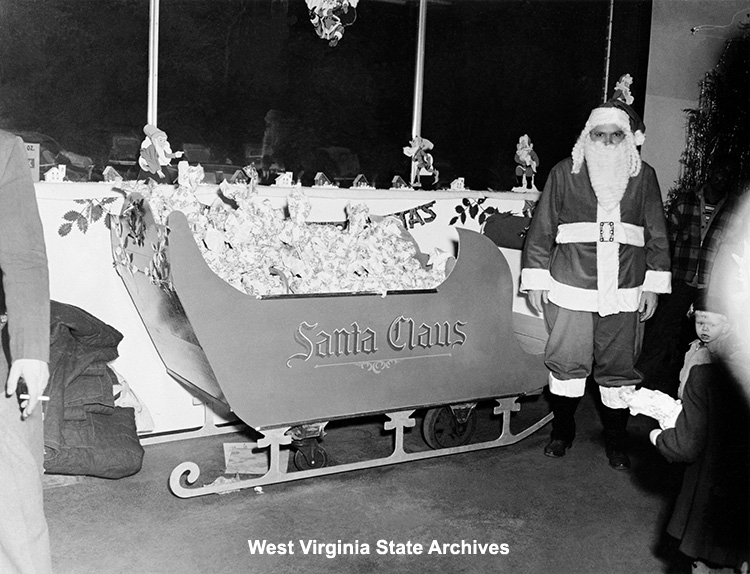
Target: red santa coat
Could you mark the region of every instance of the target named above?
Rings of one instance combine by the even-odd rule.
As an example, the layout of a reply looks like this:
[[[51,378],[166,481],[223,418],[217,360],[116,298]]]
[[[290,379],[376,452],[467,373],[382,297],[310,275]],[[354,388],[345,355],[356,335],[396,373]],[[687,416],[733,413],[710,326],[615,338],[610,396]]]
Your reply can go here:
[[[653,168],[644,162],[638,174],[630,178],[619,206],[608,213],[599,205],[584,162],[578,174],[571,173],[573,160],[567,157],[552,169],[536,208],[525,242],[522,258],[521,290],[548,290],[550,301],[566,309],[595,312],[603,316],[623,312],[637,311],[642,290],[667,294],[671,289],[670,252],[660,190]]]
[[[144,171],[151,173],[156,173],[162,169],[162,165],[160,161],[158,153],[155,146],[152,144],[145,147],[141,147],[139,165]]]

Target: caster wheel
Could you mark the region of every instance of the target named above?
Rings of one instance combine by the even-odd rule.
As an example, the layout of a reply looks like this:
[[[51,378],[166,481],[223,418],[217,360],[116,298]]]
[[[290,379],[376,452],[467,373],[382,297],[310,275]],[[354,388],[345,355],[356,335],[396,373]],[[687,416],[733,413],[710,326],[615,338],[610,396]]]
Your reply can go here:
[[[299,449],[294,451],[293,460],[295,467],[299,470],[307,470],[327,467],[328,459],[326,450],[322,447],[316,444],[308,448]]]
[[[476,428],[476,413],[472,409],[464,423],[459,423],[450,407],[440,407],[427,411],[423,424],[423,435],[426,442],[433,449],[449,448],[463,445],[469,442]]]

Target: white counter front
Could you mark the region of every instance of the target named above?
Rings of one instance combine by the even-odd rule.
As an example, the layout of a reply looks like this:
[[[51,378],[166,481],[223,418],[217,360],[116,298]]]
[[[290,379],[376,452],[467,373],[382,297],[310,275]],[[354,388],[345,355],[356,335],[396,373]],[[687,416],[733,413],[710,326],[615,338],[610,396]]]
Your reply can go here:
[[[210,413],[206,431],[207,408],[167,373],[113,264],[109,233],[103,218],[90,223],[85,233],[76,224],[64,237],[59,231],[68,212],[82,212],[105,198],[116,199],[102,206],[106,212],[119,213],[123,198],[110,183],[54,183],[42,182],[35,185],[44,228],[49,261],[51,298],[80,307],[121,332],[124,337],[118,348],[120,356],[112,365],[129,384],[151,415],[154,425],[143,437],[174,433],[173,438],[179,438],[213,430],[213,423],[225,420]],[[429,254],[435,247],[454,253],[458,235],[450,222],[462,205],[467,212],[466,221],[457,225],[478,231],[480,227],[476,218],[469,217],[464,198],[471,202],[486,196],[483,206],[520,215],[527,201],[537,201],[539,193],[502,193],[462,191],[433,191],[303,188],[313,207],[308,221],[344,221],[347,203],[367,203],[370,213],[378,215],[400,214],[423,251]],[[260,186],[259,193],[279,206],[285,205],[290,189]],[[503,249],[517,286],[520,267],[520,251]],[[218,186],[200,186],[196,194],[207,204],[216,196]],[[517,296],[514,302],[514,311],[530,314],[525,299]],[[190,433],[189,429],[203,429]]]

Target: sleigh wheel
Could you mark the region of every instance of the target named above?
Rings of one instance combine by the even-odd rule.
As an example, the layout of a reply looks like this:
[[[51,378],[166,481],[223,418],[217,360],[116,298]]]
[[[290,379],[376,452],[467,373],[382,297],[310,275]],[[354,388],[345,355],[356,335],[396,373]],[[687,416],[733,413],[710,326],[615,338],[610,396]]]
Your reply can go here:
[[[468,443],[474,433],[477,422],[473,404],[468,406],[452,407],[447,406],[431,409],[426,413],[423,424],[423,435],[426,443],[433,449],[447,448],[461,446]]]
[[[293,461],[296,468],[301,471],[327,467],[328,457],[326,450],[321,446],[317,444],[309,444],[294,450]]]

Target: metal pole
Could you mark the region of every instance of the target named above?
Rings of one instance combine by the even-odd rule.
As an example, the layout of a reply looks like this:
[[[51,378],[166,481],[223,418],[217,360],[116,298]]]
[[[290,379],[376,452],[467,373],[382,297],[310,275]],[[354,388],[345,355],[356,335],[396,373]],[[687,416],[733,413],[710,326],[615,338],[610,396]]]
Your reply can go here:
[[[412,136],[416,136],[421,135],[421,123],[423,94],[424,72],[425,33],[426,27],[427,0],[420,0],[419,13],[418,35],[416,57],[413,113]]]
[[[421,135],[421,127],[424,75],[424,60],[427,0],[420,0],[419,10],[418,31],[415,72],[413,114],[412,131],[412,138]],[[411,169],[411,182],[416,182],[416,162],[412,162]]]
[[[610,59],[612,38],[613,22],[613,18],[614,0],[610,0],[609,5],[608,30],[606,45],[605,71],[602,103],[608,101],[608,89],[610,65]]]
[[[153,125],[157,125],[158,74],[159,22],[159,8],[160,0],[150,0],[149,59],[148,105],[147,116],[147,123]]]

